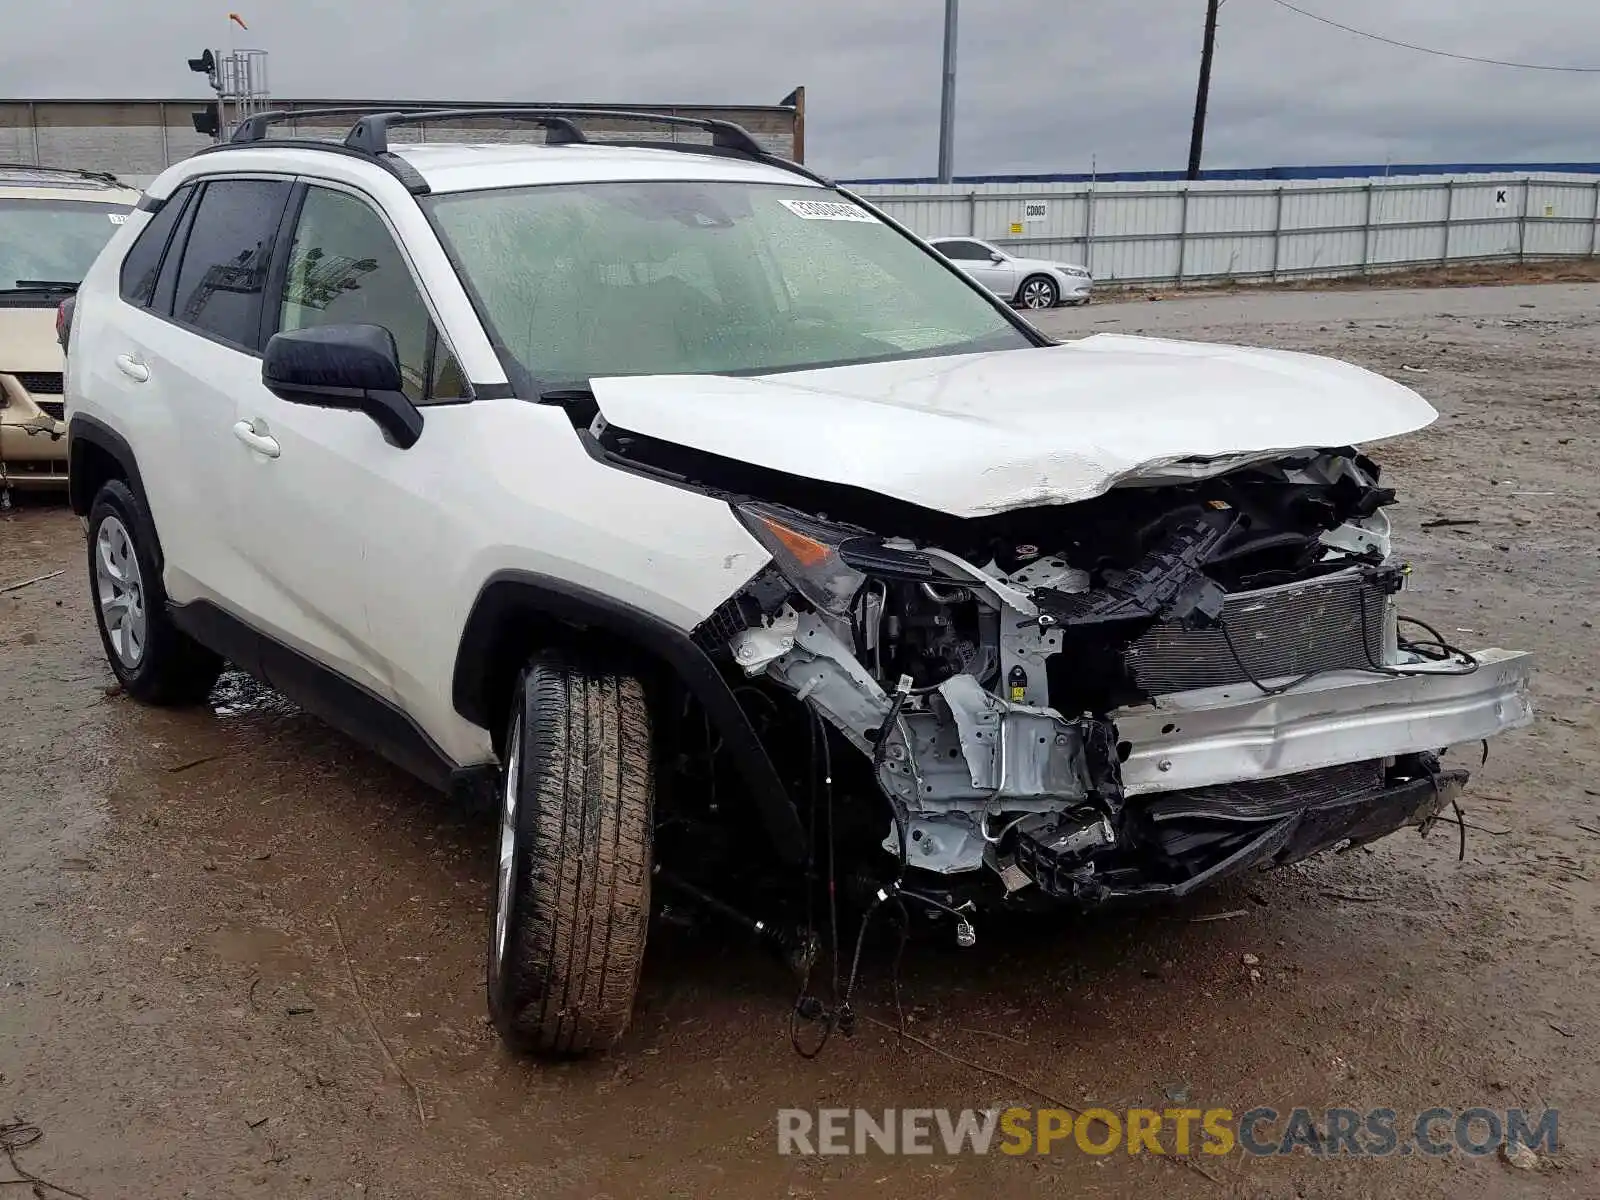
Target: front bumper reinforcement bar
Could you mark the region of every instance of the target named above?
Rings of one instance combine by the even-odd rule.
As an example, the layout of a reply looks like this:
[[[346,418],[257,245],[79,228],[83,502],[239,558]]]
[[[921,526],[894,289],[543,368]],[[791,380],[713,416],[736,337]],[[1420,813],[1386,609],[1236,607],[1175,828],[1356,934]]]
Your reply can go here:
[[[1169,695],[1112,713],[1120,740],[1132,747],[1122,767],[1123,786],[1128,797],[1275,777],[1480,741],[1531,723],[1530,677],[1534,660],[1526,653],[1489,649],[1474,653],[1479,669],[1463,675],[1453,663],[1406,666],[1407,676],[1382,676],[1367,672],[1341,671],[1316,677],[1278,696],[1265,696],[1251,684],[1235,684]]]

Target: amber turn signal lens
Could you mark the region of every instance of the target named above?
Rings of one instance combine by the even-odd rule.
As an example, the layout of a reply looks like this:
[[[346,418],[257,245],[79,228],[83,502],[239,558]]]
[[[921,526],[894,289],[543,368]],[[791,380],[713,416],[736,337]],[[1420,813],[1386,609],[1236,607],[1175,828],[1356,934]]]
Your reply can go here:
[[[833,551],[833,547],[805,535],[782,524],[770,516],[762,514],[756,517],[789,552],[801,566],[814,567],[825,561]]]

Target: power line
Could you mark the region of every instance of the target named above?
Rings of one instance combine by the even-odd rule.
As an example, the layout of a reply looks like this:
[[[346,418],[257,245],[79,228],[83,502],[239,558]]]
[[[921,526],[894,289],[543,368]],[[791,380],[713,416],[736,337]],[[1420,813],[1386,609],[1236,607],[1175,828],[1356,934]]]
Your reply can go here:
[[[1589,74],[1600,74],[1600,67],[1567,66],[1518,62],[1456,53],[1403,41],[1346,25],[1332,19],[1299,7],[1287,0],[1270,0],[1274,4],[1307,18],[1351,34],[1407,50],[1450,59],[1487,65],[1536,71]]]

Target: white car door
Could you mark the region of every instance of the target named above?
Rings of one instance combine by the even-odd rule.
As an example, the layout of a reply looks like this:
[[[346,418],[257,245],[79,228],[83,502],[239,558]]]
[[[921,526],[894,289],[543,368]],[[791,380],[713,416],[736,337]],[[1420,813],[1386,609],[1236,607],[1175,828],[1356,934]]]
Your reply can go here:
[[[945,242],[938,242],[934,247],[964,272],[990,291],[994,291],[994,262],[989,262],[995,252],[983,243],[965,238],[951,238]]]
[[[226,605],[248,592],[227,519],[236,446],[230,437],[235,395],[259,380],[260,291],[273,238],[292,185],[288,180],[224,178],[179,189],[147,225],[129,253],[122,272],[122,296],[102,324],[80,329],[74,337],[73,356],[93,357],[94,388],[140,451],[141,476],[163,548],[165,589],[176,604],[203,600]]]
[[[995,294],[1009,300],[1015,295],[1020,281],[1016,263],[996,247],[984,242],[974,241],[972,245],[976,247],[981,257],[972,264],[974,276]]]
[[[995,247],[976,239],[948,239],[935,244],[939,252],[981,285],[1008,300],[1015,294],[1017,284],[1015,267]],[[993,260],[1000,254],[1003,260],[997,263]]]
[[[258,377],[238,394],[234,538],[249,573],[261,630],[392,703],[398,698],[393,667],[374,640],[374,622],[381,625],[383,598],[369,595],[369,557],[379,546],[411,546],[407,523],[412,505],[408,452],[387,441],[376,422],[361,412],[286,401],[264,387]],[[396,340],[407,395],[419,406],[464,395],[465,381],[448,347],[443,343],[387,221],[366,197],[340,184],[308,183],[292,204],[292,221],[267,304],[266,333],[329,325],[374,324],[387,328]]]

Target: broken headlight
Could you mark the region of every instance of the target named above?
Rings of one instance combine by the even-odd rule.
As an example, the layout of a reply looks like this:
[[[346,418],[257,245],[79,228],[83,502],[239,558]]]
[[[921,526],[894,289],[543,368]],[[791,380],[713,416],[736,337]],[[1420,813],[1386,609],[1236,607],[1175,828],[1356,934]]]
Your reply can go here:
[[[782,506],[760,503],[736,504],[735,511],[753,535],[773,556],[775,565],[806,599],[823,611],[841,617],[848,613],[867,575],[846,563],[840,553],[843,544],[862,535],[860,530],[822,522]]]

